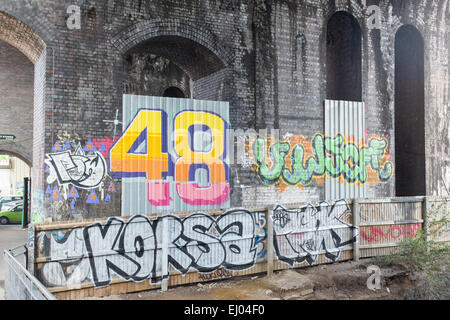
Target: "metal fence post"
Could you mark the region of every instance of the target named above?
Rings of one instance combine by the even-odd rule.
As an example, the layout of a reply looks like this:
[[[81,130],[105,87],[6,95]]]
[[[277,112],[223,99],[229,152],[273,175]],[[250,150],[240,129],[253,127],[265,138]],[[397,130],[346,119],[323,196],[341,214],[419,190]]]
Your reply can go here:
[[[270,277],[273,275],[273,250],[274,252],[273,245],[274,238],[273,227],[272,212],[273,208],[268,207],[266,212],[267,230],[267,235],[268,233],[267,240],[267,276]]]
[[[28,226],[29,222],[29,178],[24,178],[24,189],[23,200],[22,219],[22,228],[26,228]]]
[[[163,277],[168,276],[169,272],[168,267],[169,269],[168,256],[168,234],[169,230],[168,225],[168,219],[167,219],[163,217],[162,220],[163,227],[162,244],[162,252],[161,256],[162,262],[161,260],[162,266],[162,275],[161,290],[164,292],[168,290],[168,278]]]
[[[359,261],[360,257],[359,242],[359,234],[360,214],[360,205],[358,200],[354,198],[353,205],[352,219],[353,221],[353,238],[355,238],[355,240],[353,243],[353,261]]]

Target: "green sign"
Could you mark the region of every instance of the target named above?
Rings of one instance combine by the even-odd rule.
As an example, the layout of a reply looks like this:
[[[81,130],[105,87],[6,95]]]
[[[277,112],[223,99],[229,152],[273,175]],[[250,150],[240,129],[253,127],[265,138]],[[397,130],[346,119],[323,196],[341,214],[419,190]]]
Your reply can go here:
[[[16,136],[11,134],[0,134],[0,141],[14,141],[16,138]]]

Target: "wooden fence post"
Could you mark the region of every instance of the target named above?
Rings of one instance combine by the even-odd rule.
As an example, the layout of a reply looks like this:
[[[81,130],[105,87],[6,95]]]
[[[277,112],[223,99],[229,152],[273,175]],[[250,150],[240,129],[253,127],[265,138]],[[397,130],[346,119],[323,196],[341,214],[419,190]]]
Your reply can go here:
[[[429,200],[427,196],[425,196],[423,201],[422,212],[423,227],[423,231],[425,235],[426,242],[428,245],[429,239],[429,219],[428,212],[429,204]]]
[[[353,261],[359,261],[360,256],[359,245],[359,234],[360,214],[360,205],[358,200],[354,198],[353,205],[353,212],[352,216],[353,224],[353,237],[356,239],[353,244]]]
[[[273,227],[272,212],[273,208],[268,207],[266,212],[267,230],[267,235],[268,233],[267,240],[267,276],[270,277],[273,275]]]

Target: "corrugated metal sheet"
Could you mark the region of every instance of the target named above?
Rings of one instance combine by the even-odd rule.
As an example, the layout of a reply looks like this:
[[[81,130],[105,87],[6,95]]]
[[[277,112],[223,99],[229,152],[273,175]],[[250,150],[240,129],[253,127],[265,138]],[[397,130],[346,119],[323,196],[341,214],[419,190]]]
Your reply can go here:
[[[276,206],[273,212],[274,237],[275,253],[278,258],[286,263],[294,265],[300,264],[306,262],[310,265],[318,263],[320,256],[326,253],[328,257],[329,262],[336,261],[344,250],[351,250],[353,242],[353,229],[351,223],[352,220],[350,207],[346,201],[341,200],[337,202],[332,201],[316,203],[310,203],[291,209],[287,209],[282,206]]]
[[[229,143],[226,131],[229,127],[229,102],[201,101],[197,100],[129,95],[123,95],[123,125],[125,129],[121,139],[116,143],[118,151],[112,150],[111,170],[113,175],[122,177],[122,216],[160,212],[175,212],[221,208],[226,208],[230,206],[229,191]]]
[[[423,221],[422,217],[423,211],[423,197],[415,198],[385,199],[359,200],[360,210],[359,239],[360,257],[363,258],[386,255],[393,253],[400,244],[406,240],[414,238],[423,227]]]
[[[357,143],[359,148],[361,147],[361,142],[365,140],[365,106],[363,102],[338,101],[330,100],[325,100],[325,137],[333,137],[340,133],[347,138],[352,138]],[[325,190],[326,200],[352,199],[365,197],[366,191],[366,186],[362,185],[350,184],[346,182],[340,182],[340,179],[333,179],[327,176],[325,180]]]

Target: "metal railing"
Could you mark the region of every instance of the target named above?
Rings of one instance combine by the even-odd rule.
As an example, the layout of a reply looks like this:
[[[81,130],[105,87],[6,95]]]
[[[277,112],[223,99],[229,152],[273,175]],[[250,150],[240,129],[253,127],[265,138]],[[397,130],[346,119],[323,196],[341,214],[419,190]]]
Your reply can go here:
[[[4,250],[5,280],[4,287],[5,285],[5,300],[56,300],[56,298],[48,291],[46,287],[41,284],[39,280],[34,277],[16,258],[18,256],[24,254],[25,256],[25,267],[27,264],[27,249],[25,244],[10,250]],[[13,251],[20,248],[24,248],[24,252],[14,253]]]

